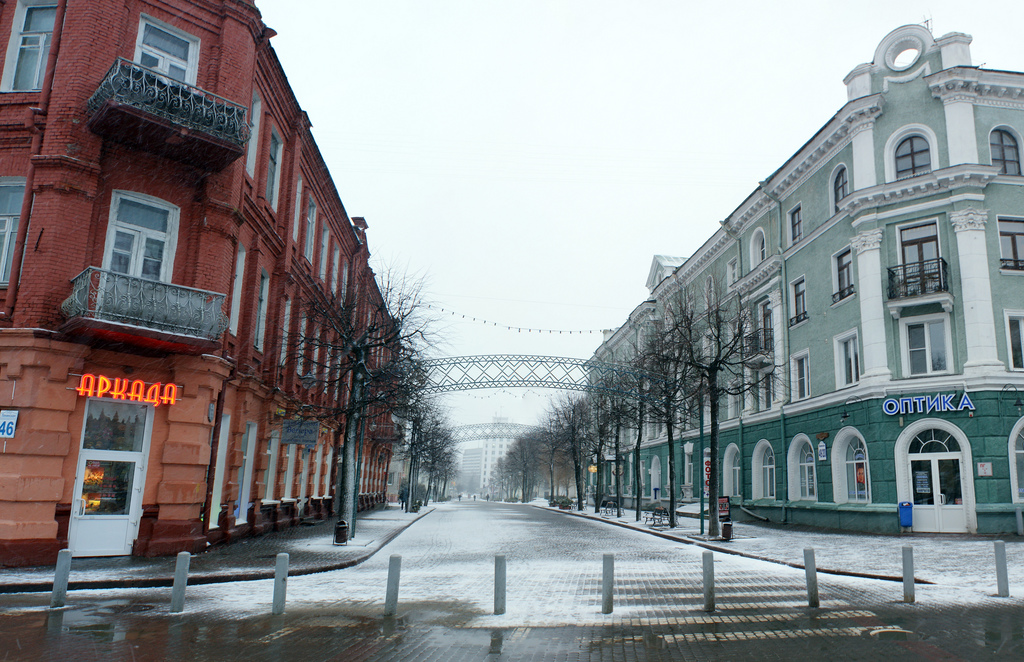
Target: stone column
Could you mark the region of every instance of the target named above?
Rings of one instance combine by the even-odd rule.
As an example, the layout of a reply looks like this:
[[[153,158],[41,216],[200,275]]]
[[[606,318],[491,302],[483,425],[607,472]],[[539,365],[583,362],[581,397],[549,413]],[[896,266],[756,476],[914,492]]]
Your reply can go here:
[[[851,244],[857,255],[857,288],[861,314],[861,339],[863,347],[863,357],[864,379],[882,381],[890,379],[892,372],[888,369],[885,314],[882,285],[880,246],[883,233],[881,229],[861,231],[852,239]]]
[[[986,244],[985,227],[987,219],[987,211],[978,209],[965,209],[951,212],[950,217],[957,240],[962,301],[967,351],[967,359],[964,365],[965,373],[978,371],[984,367],[997,367],[1001,370],[1006,367],[998,360],[990,278],[990,267]]]
[[[773,314],[773,361],[777,369],[781,369],[782,373],[781,378],[775,380],[775,388],[772,394],[773,408],[784,400],[783,395],[788,389],[788,356],[784,342],[784,329],[789,319],[788,310],[783,309],[781,290],[771,290],[768,295]],[[780,287],[787,287],[787,283],[780,283]]]
[[[851,190],[859,190],[874,187],[877,183],[874,148],[874,136],[873,132],[874,120],[872,119],[858,124],[851,129],[853,148]]]

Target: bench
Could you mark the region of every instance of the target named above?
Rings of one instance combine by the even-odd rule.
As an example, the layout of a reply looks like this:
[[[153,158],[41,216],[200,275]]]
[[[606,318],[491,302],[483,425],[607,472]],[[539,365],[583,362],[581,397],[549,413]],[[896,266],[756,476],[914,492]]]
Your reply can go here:
[[[618,501],[614,498],[607,498],[602,501],[601,506],[602,514],[606,516],[613,516],[617,514],[618,508]]]
[[[660,505],[649,511],[645,511],[644,520],[645,523],[655,526],[663,526],[668,524],[669,518],[669,514],[667,509]]]

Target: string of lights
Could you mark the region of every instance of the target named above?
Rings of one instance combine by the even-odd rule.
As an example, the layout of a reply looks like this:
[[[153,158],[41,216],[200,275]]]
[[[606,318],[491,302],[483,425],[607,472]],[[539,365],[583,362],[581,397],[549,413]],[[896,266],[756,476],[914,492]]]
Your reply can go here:
[[[437,305],[427,304],[427,308],[449,314],[454,317],[459,317],[464,320],[482,324],[486,326],[491,326],[506,329],[512,331],[543,334],[557,334],[561,335],[565,334],[569,335],[600,334],[604,330],[572,330],[546,329],[514,326],[463,314]]]

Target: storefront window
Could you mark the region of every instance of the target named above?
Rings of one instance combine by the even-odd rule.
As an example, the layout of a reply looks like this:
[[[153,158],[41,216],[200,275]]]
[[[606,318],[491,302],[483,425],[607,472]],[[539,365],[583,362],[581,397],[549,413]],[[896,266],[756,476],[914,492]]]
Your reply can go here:
[[[81,497],[84,502],[84,515],[126,515],[130,504],[130,497],[135,471],[135,462],[130,462],[99,460],[86,460]]]
[[[141,452],[143,448],[148,406],[121,402],[90,401],[87,410],[83,443],[83,449],[135,452]]]

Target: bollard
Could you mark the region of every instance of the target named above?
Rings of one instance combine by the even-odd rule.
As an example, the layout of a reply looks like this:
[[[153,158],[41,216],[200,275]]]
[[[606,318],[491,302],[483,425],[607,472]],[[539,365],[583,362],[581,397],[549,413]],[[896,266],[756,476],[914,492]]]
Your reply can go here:
[[[804,548],[804,559],[807,584],[808,604],[810,608],[817,608],[820,606],[814,552],[813,548]]]
[[[396,554],[390,556],[386,593],[386,598],[384,616],[394,616],[397,612],[397,607],[402,557]]]
[[[1017,536],[1024,536],[1024,515],[1021,508],[1019,506],[1015,510],[1015,514],[1017,526]]]
[[[902,548],[903,562],[903,577],[904,599],[904,603],[915,603],[915,582],[914,571],[913,546],[905,546]]]
[[[995,541],[994,548],[996,566],[997,584],[997,593],[998,597],[1009,597],[1009,584],[1008,579],[1006,554],[1004,541]]]
[[[184,608],[186,586],[191,556],[189,552],[184,551],[177,554],[172,592],[171,605],[171,613],[181,613]]]
[[[506,608],[506,557],[503,555],[495,555],[494,599],[494,615],[501,615],[505,614]]]
[[[704,610],[707,612],[714,612],[716,607],[715,598],[714,573],[714,565],[713,552],[709,551],[704,551],[702,555],[703,559],[703,577],[704,599]]]
[[[283,614],[285,609],[286,593],[286,588],[289,560],[289,554],[285,553],[278,553],[276,559],[272,610],[272,614],[277,615]]]
[[[71,552],[68,548],[58,551],[58,557],[55,569],[55,574],[51,599],[50,608],[56,608],[63,607],[65,604],[70,573],[71,557]]]
[[[608,554],[603,555],[602,599],[602,614],[609,614],[613,612],[613,594],[614,572],[614,554]]]

